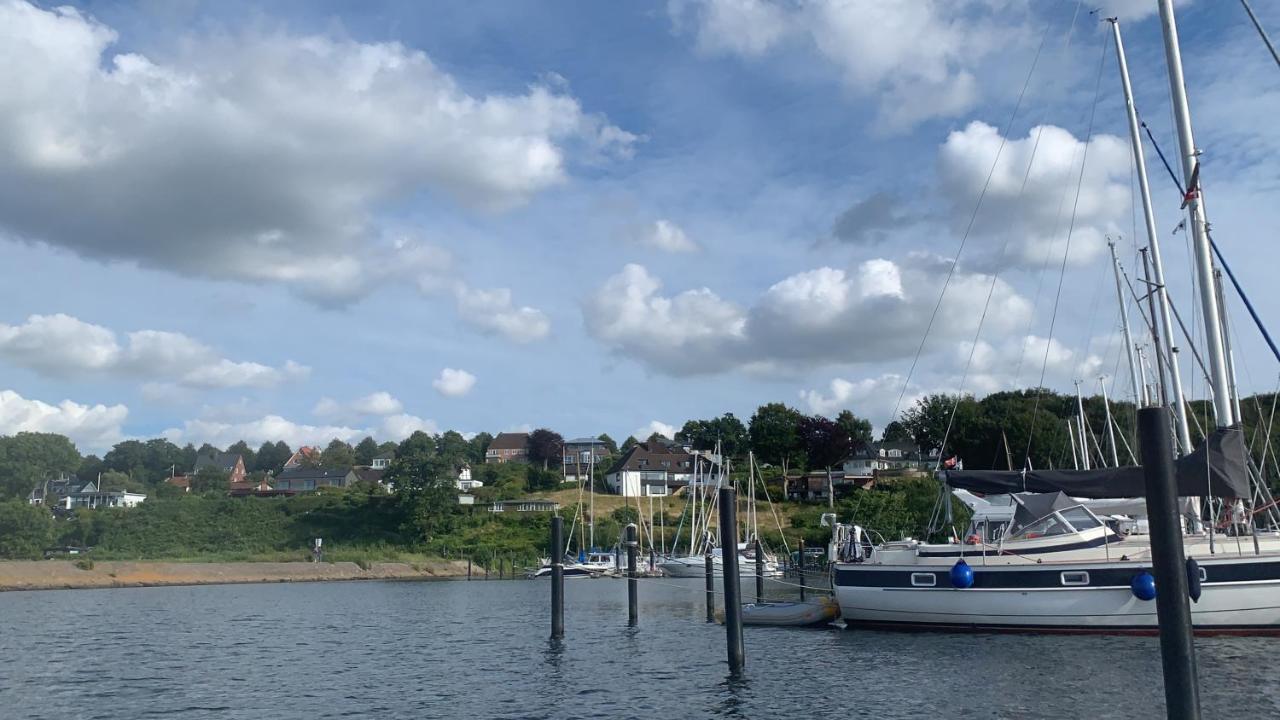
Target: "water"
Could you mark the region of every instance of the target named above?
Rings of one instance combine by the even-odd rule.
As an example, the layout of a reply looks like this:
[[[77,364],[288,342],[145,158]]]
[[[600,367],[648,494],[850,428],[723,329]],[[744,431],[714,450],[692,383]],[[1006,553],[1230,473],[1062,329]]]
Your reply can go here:
[[[607,579],[567,581],[565,642],[549,642],[547,581],[287,584],[0,593],[0,719],[81,718],[281,719],[358,718],[609,718],[780,717],[1143,718],[1163,716],[1158,646],[1154,638],[907,634],[854,631],[745,628],[747,668],[742,680],[726,679],[724,628],[705,623],[699,582],[641,581],[641,628],[626,628],[625,583]],[[1280,641],[1255,637],[1198,640],[1205,717],[1280,717],[1280,694],[1271,682]]]

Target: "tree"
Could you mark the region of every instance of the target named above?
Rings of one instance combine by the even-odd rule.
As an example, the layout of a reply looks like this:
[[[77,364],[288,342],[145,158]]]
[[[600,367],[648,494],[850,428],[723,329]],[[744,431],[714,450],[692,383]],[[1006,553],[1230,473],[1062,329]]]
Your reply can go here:
[[[540,462],[543,470],[547,470],[549,464],[554,462],[558,467],[562,461],[563,449],[563,438],[560,434],[545,428],[539,428],[530,433],[528,441],[528,456],[531,462]]]
[[[913,442],[912,434],[902,422],[898,420],[894,420],[887,424],[882,433],[882,441],[889,442]]]
[[[675,440],[689,445],[695,450],[713,450],[718,442],[724,455],[731,457],[741,457],[749,447],[748,430],[732,413],[727,413],[720,417],[709,420],[691,420],[686,422],[680,431],[676,433]]]
[[[95,455],[90,455],[84,457],[75,473],[78,480],[84,483],[97,480],[98,476],[106,469],[102,460]]]
[[[769,403],[758,408],[749,421],[748,434],[751,448],[759,460],[766,463],[781,466],[785,475],[789,466],[795,464],[804,457],[798,432],[802,414],[782,403]]]
[[[646,439],[646,443],[651,444],[665,444],[671,442],[674,438],[670,438],[658,431],[653,431]]]
[[[492,441],[493,437],[490,433],[484,432],[479,432],[469,442],[468,460],[474,465],[479,465],[485,463],[485,455],[489,445]]]
[[[456,469],[469,461],[470,446],[467,440],[458,432],[449,429],[437,438],[437,454],[451,465],[456,475]]]
[[[244,440],[241,440],[228,447],[227,452],[240,455],[242,459],[246,469],[251,469],[256,467],[256,455],[254,451]]]
[[[355,465],[355,454],[351,446],[335,437],[320,454],[319,463],[322,467],[339,468],[349,468]]]
[[[826,468],[829,506],[834,508],[834,492],[831,468],[847,459],[852,449],[852,442],[850,437],[839,424],[827,418],[815,415],[802,417],[797,430],[803,445],[811,467]]]
[[[0,437],[0,498],[11,497],[25,497],[37,484],[58,474],[76,472],[81,462],[80,454],[68,438],[59,434],[32,432],[20,432],[13,436]]]
[[[371,465],[374,458],[379,454],[378,448],[378,444],[371,436],[367,436],[354,447],[355,465],[367,466]]]
[[[41,557],[43,550],[52,542],[54,533],[54,521],[48,509],[43,506],[34,506],[16,499],[0,503],[0,557],[15,559],[36,559]]]
[[[125,473],[113,470],[109,470],[102,473],[98,488],[103,491],[119,491],[140,492],[146,490],[146,485],[140,480]]]
[[[850,439],[852,449],[864,448],[871,444],[874,438],[870,421],[858,417],[848,410],[842,410],[835,420],[842,432],[846,433]]]
[[[228,473],[216,467],[207,466],[201,468],[192,475],[190,481],[190,488],[192,493],[215,495],[222,495],[228,493],[230,486]]]
[[[289,445],[282,441],[277,441],[276,443],[264,442],[257,451],[253,470],[274,473],[279,473],[293,453]]]
[[[606,433],[600,435],[597,439],[604,443],[609,456],[617,456],[619,453],[619,448],[616,442]]]
[[[457,510],[454,470],[449,461],[438,455],[436,441],[424,432],[416,431],[401,443],[396,452],[396,457],[383,477],[394,485],[397,498],[415,535],[428,542],[438,534],[447,532],[453,527]]]
[[[620,454],[624,455],[630,451],[634,447],[640,443],[634,436],[628,436],[619,449]]]

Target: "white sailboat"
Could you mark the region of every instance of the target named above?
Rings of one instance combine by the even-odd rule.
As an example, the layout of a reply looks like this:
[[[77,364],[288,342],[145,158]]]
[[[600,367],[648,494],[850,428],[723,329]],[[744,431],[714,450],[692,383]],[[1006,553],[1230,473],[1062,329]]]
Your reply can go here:
[[[844,621],[851,625],[982,630],[1154,632],[1158,626],[1150,542],[1145,535],[1142,469],[1134,466],[1090,469],[1086,427],[1070,428],[1079,471],[942,471],[943,487],[988,494],[986,501],[972,502],[976,513],[963,542],[932,544],[910,539],[872,544],[858,526],[838,525],[832,530],[833,583]],[[1205,215],[1171,0],[1159,0],[1201,305],[1217,428],[1195,452],[1191,448],[1169,312],[1137,121],[1118,23],[1112,22],[1154,272],[1152,284],[1161,309],[1151,311],[1161,400],[1173,415],[1181,458],[1175,462],[1179,496],[1192,500],[1184,537],[1193,626],[1198,633],[1280,633],[1280,532],[1260,530],[1243,503],[1268,498],[1261,476],[1252,477],[1238,421],[1239,417]],[[1215,522],[1199,528],[1199,498],[1207,499]],[[1225,516],[1225,537],[1213,525]],[[1136,364],[1130,367],[1137,385]]]

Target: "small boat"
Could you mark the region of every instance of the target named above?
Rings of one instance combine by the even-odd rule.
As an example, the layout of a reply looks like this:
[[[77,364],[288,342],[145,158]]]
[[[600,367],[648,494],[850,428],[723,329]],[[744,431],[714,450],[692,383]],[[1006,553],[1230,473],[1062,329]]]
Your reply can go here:
[[[742,621],[744,625],[750,625],[784,627],[809,627],[827,625],[839,617],[839,605],[832,597],[821,597],[806,601],[763,602],[742,605]]]
[[[581,553],[576,560],[570,557],[566,557],[563,563],[563,573],[565,577],[600,577],[613,574],[618,572],[617,559],[613,553],[596,551],[589,553]],[[552,573],[552,566],[549,558],[543,560],[541,566],[526,575],[530,578],[549,577]]]

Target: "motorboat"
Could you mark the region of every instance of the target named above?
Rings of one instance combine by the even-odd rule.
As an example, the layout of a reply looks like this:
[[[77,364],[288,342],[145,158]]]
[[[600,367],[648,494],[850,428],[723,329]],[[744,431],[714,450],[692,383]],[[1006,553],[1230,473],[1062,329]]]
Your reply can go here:
[[[706,555],[687,555],[667,558],[658,563],[658,567],[670,577],[705,577]],[[754,578],[757,572],[754,543],[739,543],[737,559],[740,577],[745,578]],[[776,558],[765,550],[761,575],[768,578],[782,577],[783,573]],[[714,546],[711,550],[713,576],[722,577],[723,557],[722,549]]]

